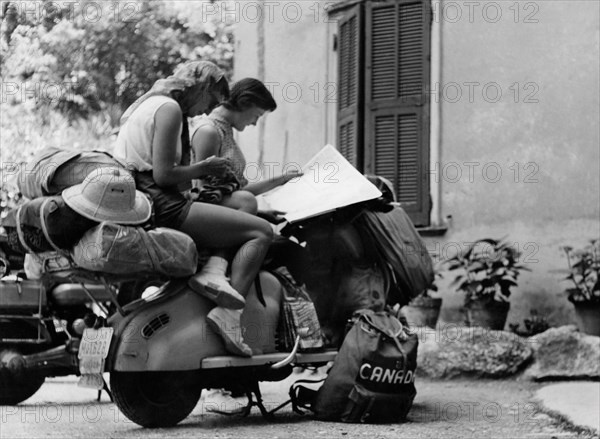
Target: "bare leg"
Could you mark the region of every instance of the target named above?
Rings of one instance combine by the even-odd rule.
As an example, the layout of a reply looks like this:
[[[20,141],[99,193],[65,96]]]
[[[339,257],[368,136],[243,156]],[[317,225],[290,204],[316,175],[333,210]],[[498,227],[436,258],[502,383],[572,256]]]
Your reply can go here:
[[[231,286],[243,296],[246,296],[261,266],[273,236],[272,228],[268,222],[253,215],[221,206],[206,203],[194,202],[186,219],[179,230],[191,236],[197,246],[206,248],[221,249],[234,248],[238,249],[234,257],[231,269]]]
[[[248,213],[255,216],[258,210],[258,206],[256,198],[253,194],[247,191],[243,190],[239,190],[232,193],[231,195],[224,197],[220,205],[242,211]]]

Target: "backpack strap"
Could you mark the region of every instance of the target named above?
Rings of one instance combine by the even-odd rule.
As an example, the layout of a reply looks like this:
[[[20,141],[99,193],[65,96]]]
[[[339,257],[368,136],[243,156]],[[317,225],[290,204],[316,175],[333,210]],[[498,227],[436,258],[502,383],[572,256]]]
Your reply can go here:
[[[290,387],[289,394],[294,412],[301,414],[306,414],[301,409],[313,411],[312,407],[316,398],[318,391],[304,386],[301,384],[315,384],[323,382],[325,378],[318,380],[311,380],[303,379],[295,381]]]
[[[16,217],[16,228],[18,237],[20,242],[22,246],[26,251],[32,255],[36,255],[36,251],[35,253],[32,248],[27,244],[22,227],[21,220],[21,215],[22,207],[24,206],[19,206],[17,210]]]
[[[299,298],[312,302],[312,300],[306,291],[302,287],[295,283],[293,279],[287,275],[277,270],[270,271],[270,273],[276,277],[282,285],[283,289],[283,293],[284,299],[288,299]]]
[[[44,216],[44,212],[46,207],[52,200],[51,198],[47,198],[42,202],[39,213],[40,217],[40,222],[43,234],[46,239],[53,249],[61,255],[65,255],[67,252],[56,245],[50,236]]]
[[[290,399],[268,412],[271,415],[289,404],[292,404],[292,410],[296,413],[303,415],[308,414],[301,409],[313,411],[312,407],[317,395],[318,390],[311,389],[300,384],[315,384],[323,382],[325,378],[318,380],[313,380],[301,379],[296,381],[290,386],[289,393]]]

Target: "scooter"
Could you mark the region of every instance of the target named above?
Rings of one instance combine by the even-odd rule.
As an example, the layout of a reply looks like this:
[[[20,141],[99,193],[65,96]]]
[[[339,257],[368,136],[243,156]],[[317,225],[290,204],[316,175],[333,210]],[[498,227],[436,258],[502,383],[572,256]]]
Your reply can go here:
[[[31,295],[27,316],[2,314],[0,324],[13,328],[17,320],[32,321],[27,339],[20,339],[16,331],[10,340],[2,334],[4,372],[11,375],[5,379],[0,376],[0,394],[7,395],[0,403],[16,404],[33,394],[42,384],[45,376],[80,374],[80,385],[107,390],[125,417],[144,427],[166,427],[175,425],[189,415],[196,405],[204,388],[223,388],[248,397],[248,404],[242,413],[248,414],[252,407],[258,407],[263,416],[273,415],[264,406],[259,386],[260,381],[280,381],[289,376],[295,366],[321,366],[336,359],[337,346],[314,351],[300,351],[300,345],[307,331],[301,327],[291,350],[282,351],[281,342],[283,287],[271,272],[262,271],[247,296],[242,318],[244,338],[255,354],[249,358],[233,356],[227,353],[221,338],[206,322],[206,316],[215,304],[188,288],[186,279],[138,281],[129,296],[135,300],[120,300],[119,285],[136,278],[125,279],[70,267],[55,271],[53,278],[62,278],[63,282],[53,286],[34,286],[30,289],[40,293]],[[332,221],[326,216],[285,228],[281,231],[312,248],[312,257],[302,276],[314,300],[317,314],[323,314],[334,304],[326,297],[337,281],[332,274],[331,263],[346,265],[357,259],[369,260],[361,241],[344,222],[362,208],[355,206],[342,211],[342,221]],[[91,308],[103,310],[103,317],[84,317]],[[141,294],[152,282],[160,287],[150,294]],[[71,305],[78,310],[65,319],[65,310]],[[110,372],[110,387],[102,379],[105,372]],[[33,332],[46,335],[33,337]],[[27,382],[27,390],[19,390]]]
[[[250,359],[227,354],[220,336],[207,325],[206,316],[215,304],[194,292],[181,280],[170,281],[155,293],[121,307],[107,322],[107,327],[85,331],[80,350],[80,370],[85,381],[87,375],[92,385],[101,386],[101,372],[110,372],[110,387],[115,403],[127,418],[143,427],[162,427],[173,426],[188,416],[197,404],[204,388],[224,388],[248,396],[248,404],[241,413],[247,414],[255,405],[266,418],[281,407],[268,411],[263,404],[258,382],[283,380],[291,374],[294,367],[318,367],[334,360],[337,354],[337,343],[320,350],[300,351],[302,339],[308,335],[308,328],[300,328],[291,351],[281,351],[282,307],[284,291],[277,277],[263,270],[247,296],[241,320],[245,342],[252,348],[254,354]],[[353,206],[336,213],[284,228],[281,232],[307,244],[309,254],[304,264],[294,270],[313,296],[319,319],[324,321],[328,307],[339,306],[323,296],[335,297],[336,270],[332,263],[346,267],[358,261],[369,261],[373,257],[351,225],[353,217],[359,214],[363,206]]]

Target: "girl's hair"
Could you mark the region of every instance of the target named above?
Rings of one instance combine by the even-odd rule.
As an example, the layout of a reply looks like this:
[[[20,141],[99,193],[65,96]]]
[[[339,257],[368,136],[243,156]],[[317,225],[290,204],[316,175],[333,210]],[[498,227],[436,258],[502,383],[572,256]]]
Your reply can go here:
[[[166,78],[157,80],[149,91],[135,101],[125,112],[121,118],[121,125],[125,122],[139,105],[148,98],[157,95],[169,96],[178,102],[184,114],[189,110],[183,103],[185,96],[193,90],[200,87],[202,92],[206,95],[213,89],[219,90],[224,97],[228,97],[229,93],[228,84],[223,71],[214,64],[207,61],[190,61],[178,66],[173,75]]]
[[[278,107],[272,95],[262,82],[253,78],[244,78],[235,83],[231,89],[229,97],[223,104],[224,107],[233,111],[243,111],[253,106],[260,108],[266,111],[273,111]]]

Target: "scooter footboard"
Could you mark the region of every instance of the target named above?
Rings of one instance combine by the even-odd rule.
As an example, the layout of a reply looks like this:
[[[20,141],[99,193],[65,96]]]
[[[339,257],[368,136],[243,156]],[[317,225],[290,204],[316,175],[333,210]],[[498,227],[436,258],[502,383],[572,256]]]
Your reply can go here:
[[[173,285],[180,290],[164,300],[149,301],[115,324],[115,329],[108,364],[108,371],[166,371],[199,369],[204,358],[228,355],[220,336],[207,325],[206,315],[216,305],[184,285]],[[275,338],[279,320],[282,292],[282,287],[274,276],[266,272],[260,272],[260,285],[266,306],[260,303],[255,286],[251,288],[247,297],[242,319],[245,340],[255,354],[263,354],[275,352]]]

